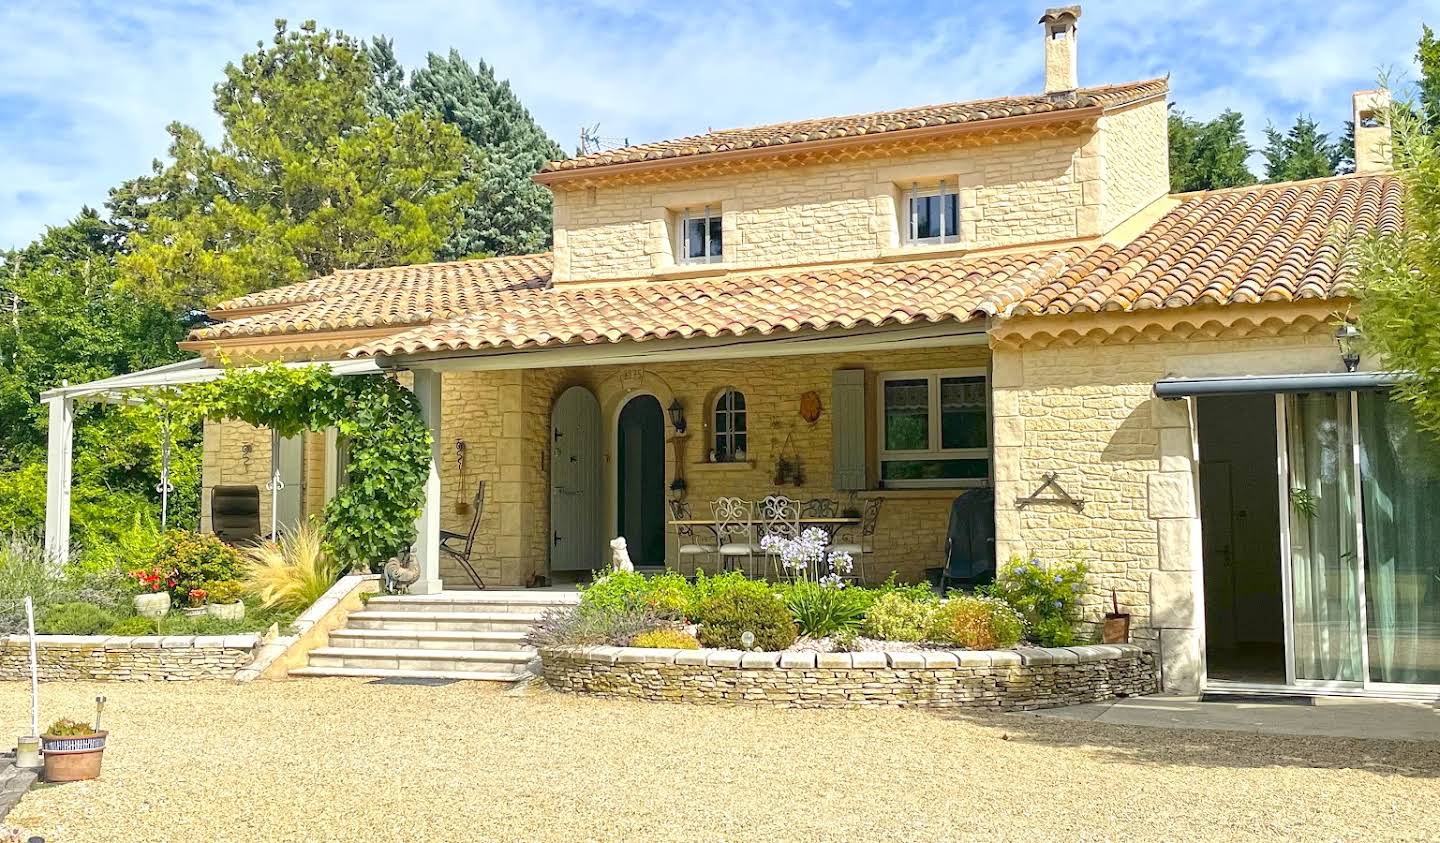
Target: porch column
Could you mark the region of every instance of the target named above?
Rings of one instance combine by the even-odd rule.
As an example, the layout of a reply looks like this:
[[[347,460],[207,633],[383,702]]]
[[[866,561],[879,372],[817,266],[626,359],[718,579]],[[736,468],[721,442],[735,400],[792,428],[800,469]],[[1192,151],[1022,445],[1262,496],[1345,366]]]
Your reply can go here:
[[[73,451],[74,399],[56,396],[48,400],[49,425],[47,437],[47,469],[45,551],[50,563],[58,567],[67,561],[70,547],[70,511]]]
[[[420,577],[409,589],[410,594],[433,594],[442,590],[440,571],[440,542],[441,486],[439,472],[441,453],[441,410],[442,376],[438,371],[414,370],[413,390],[421,409],[422,416],[431,433],[432,441],[431,456],[423,506],[416,523],[417,538],[413,547],[413,556],[420,568]]]

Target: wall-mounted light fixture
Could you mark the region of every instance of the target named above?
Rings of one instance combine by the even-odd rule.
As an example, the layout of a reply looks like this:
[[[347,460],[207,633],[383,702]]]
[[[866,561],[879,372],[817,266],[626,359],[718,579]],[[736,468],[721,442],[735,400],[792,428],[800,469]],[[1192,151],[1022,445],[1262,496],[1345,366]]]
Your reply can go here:
[[[1340,354],[1343,363],[1347,372],[1356,372],[1361,359],[1361,348],[1363,337],[1358,326],[1348,321],[1343,321],[1339,326],[1334,335]]]
[[[676,397],[668,407],[668,413],[673,427],[677,435],[681,435],[685,433],[686,429],[686,423],[683,406]]]

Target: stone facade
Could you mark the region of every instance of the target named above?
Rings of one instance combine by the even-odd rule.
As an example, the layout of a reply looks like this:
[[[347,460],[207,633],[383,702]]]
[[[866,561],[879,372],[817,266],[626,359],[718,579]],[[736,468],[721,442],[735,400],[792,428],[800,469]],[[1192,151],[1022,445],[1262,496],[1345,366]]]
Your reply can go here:
[[[805,708],[838,708],[864,706],[980,709],[994,711],[1032,710],[1152,693],[1156,690],[1154,657],[1133,645],[1100,645],[1068,648],[1026,648],[1013,651],[931,651],[880,653],[749,653],[732,650],[659,650],[607,647],[546,649],[541,652],[547,684],[558,690],[606,696],[707,704],[732,703]]]
[[[36,636],[39,679],[44,680],[174,681],[202,679],[229,679],[251,661],[259,639],[255,634],[222,636],[153,636],[131,637],[52,635]],[[28,680],[30,676],[28,636],[12,635],[0,639],[0,680]]]
[[[903,248],[903,198],[909,186],[933,187],[943,180],[960,195],[959,243],[950,248],[976,249],[1097,237],[1168,191],[1164,101],[1155,100],[1081,124],[1050,128],[1022,138],[998,137],[985,141],[971,137],[935,141],[926,148],[844,160],[752,169],[719,175],[692,175],[673,182],[554,186],[554,245],[556,282],[660,276],[678,269],[674,246],[681,213],[709,210],[722,216],[724,263],[701,268],[707,272],[870,259],[924,250]]]

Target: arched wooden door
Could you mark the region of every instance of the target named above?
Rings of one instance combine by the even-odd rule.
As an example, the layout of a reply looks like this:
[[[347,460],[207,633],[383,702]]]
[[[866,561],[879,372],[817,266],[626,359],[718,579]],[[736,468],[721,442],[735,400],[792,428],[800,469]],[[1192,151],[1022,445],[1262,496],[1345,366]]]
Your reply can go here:
[[[601,427],[599,402],[591,391],[576,385],[562,393],[552,409],[550,492],[551,508],[550,567],[552,571],[576,571],[597,570],[607,562],[602,515]]]
[[[616,531],[626,539],[629,555],[634,565],[663,566],[665,561],[664,413],[659,402],[653,395],[643,394],[630,399],[622,408],[617,424]]]

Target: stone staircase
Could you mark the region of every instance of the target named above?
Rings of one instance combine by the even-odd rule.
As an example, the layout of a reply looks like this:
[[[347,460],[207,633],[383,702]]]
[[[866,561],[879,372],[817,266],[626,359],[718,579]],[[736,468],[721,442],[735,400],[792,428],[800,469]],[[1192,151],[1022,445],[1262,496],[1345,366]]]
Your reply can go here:
[[[373,596],[363,610],[350,614],[345,626],[330,633],[327,645],[310,651],[307,666],[290,670],[290,677],[338,676],[425,679],[457,679],[514,682],[529,676],[528,665],[537,653],[523,641],[534,622],[548,609],[579,603],[577,592],[526,590],[487,590],[467,592],[448,591],[430,596]]]

